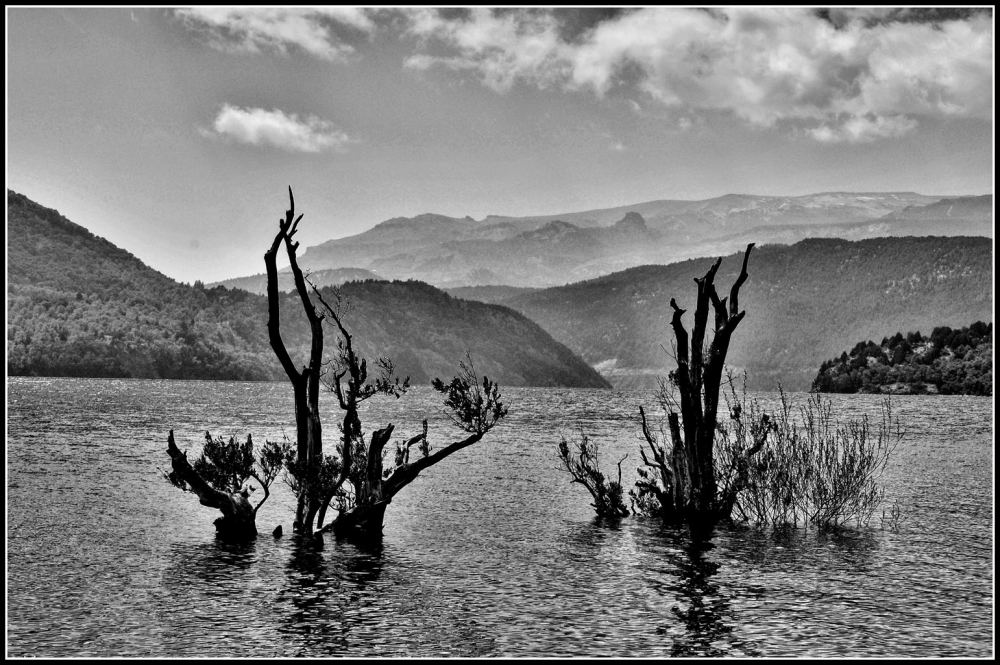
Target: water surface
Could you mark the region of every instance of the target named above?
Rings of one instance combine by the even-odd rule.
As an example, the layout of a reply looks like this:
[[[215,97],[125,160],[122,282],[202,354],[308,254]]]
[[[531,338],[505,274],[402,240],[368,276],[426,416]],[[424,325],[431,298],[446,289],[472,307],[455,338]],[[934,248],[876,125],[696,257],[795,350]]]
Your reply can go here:
[[[218,514],[165,482],[167,430],[173,429],[179,446],[197,453],[206,429],[221,435],[252,433],[256,441],[294,433],[290,386],[278,383],[8,378],[7,485],[7,655],[12,656],[474,656],[902,656],[989,656],[993,655],[993,413],[990,399],[936,396],[893,398],[908,433],[886,471],[887,499],[901,501],[909,515],[898,530],[850,529],[832,533],[737,526],[716,529],[709,542],[693,543],[688,534],[639,517],[610,524],[594,518],[587,493],[560,470],[555,450],[561,434],[573,439],[581,427],[600,445],[607,470],[627,452],[623,482],[631,487],[638,454],[637,405],[655,406],[651,393],[556,389],[506,389],[511,415],[482,441],[423,473],[389,505],[381,547],[365,549],[327,536],[320,547],[269,536],[275,524],[289,531],[295,498],[279,481],[257,519],[262,536],[251,544],[233,545],[216,540],[212,521]],[[392,421],[399,437],[412,436],[428,416],[432,448],[461,437],[438,409],[437,394],[417,388],[400,400],[371,401],[361,416],[368,431]],[[841,414],[877,413],[878,397],[833,396]],[[335,437],[335,399],[322,397],[327,442]]]

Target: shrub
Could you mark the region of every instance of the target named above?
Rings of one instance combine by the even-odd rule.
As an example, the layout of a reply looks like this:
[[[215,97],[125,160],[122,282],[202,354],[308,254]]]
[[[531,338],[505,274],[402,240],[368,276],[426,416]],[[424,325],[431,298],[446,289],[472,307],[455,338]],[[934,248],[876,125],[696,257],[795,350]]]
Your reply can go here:
[[[718,424],[716,468],[727,471],[719,476],[729,483],[736,483],[733,518],[756,523],[831,526],[853,522],[860,526],[866,525],[884,498],[884,491],[879,482],[891,455],[903,436],[898,419],[893,418],[890,398],[881,402],[879,420],[872,423],[867,414],[841,423],[834,415],[831,401],[811,393],[804,405],[794,410],[780,385],[780,406],[775,414],[766,413],[757,399],[746,397],[745,380],[743,390],[739,395],[731,382],[726,400],[730,410],[730,422]],[[751,456],[745,452],[756,446],[759,450]]]

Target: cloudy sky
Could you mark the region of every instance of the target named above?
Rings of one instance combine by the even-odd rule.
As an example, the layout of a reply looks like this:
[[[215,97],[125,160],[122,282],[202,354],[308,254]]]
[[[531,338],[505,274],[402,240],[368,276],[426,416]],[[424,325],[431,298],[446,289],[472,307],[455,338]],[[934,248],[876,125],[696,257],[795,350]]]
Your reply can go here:
[[[993,192],[993,16],[991,10],[642,9],[617,10],[333,9],[76,9],[20,8],[7,9],[7,187],[58,211],[175,279],[209,281],[263,272],[263,257],[292,185],[304,220],[299,234],[304,246],[364,231],[387,218],[433,212],[456,216],[553,214],[660,199],[703,199],[730,193],[792,195],[828,191],[914,191],[926,194],[981,194]]]

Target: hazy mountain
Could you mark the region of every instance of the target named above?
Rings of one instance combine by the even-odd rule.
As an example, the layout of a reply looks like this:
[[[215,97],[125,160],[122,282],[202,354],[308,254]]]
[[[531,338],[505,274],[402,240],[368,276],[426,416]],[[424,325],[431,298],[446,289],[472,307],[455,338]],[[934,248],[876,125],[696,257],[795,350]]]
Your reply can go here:
[[[381,279],[378,275],[370,271],[356,268],[339,268],[313,271],[307,274],[306,278],[319,289],[325,286],[338,286],[348,281],[361,281],[369,279]],[[217,286],[240,289],[261,295],[266,295],[267,283],[266,273],[260,273],[255,275],[225,280],[208,284],[205,288],[213,288]],[[280,291],[288,292],[295,290],[294,279],[288,268],[278,272],[278,286]]]
[[[352,267],[370,270],[385,278],[416,278],[444,287],[495,285],[539,287],[567,284],[646,264],[662,264],[738,250],[749,242],[786,244],[813,237],[858,239],[915,235],[978,235],[992,237],[992,196],[948,198],[911,193],[856,193],[834,192],[795,197],[731,195],[700,201],[660,200],[613,208],[530,217],[487,216],[483,221],[429,214],[388,220],[364,233],[308,248],[302,257],[303,264],[315,270]]]
[[[728,362],[749,371],[751,386],[773,390],[778,380],[790,390],[807,390],[822,361],[838,355],[857,339],[879,339],[900,330],[930,330],[938,326],[961,326],[977,320],[992,322],[992,242],[984,237],[876,238],[854,242],[835,239],[810,239],[791,246],[767,246],[755,249],[749,264],[749,280],[741,292],[740,305],[748,311],[733,340]],[[585,282],[497,298],[528,316],[593,365],[618,387],[653,385],[655,375],[665,375],[674,363],[663,348],[671,348],[670,297],[689,310],[684,322],[691,329],[696,292],[693,278],[702,276],[714,260],[705,258],[665,265],[641,266]],[[738,274],[742,253],[725,256],[716,281],[724,295]]]
[[[284,375],[267,341],[267,299],[243,290],[182,285],[149,268],[132,255],[50,210],[8,189],[8,375],[284,380]],[[422,282],[349,282],[339,289],[351,307],[345,319],[359,349],[370,356],[389,355],[414,384],[426,383],[433,377],[451,378],[470,349],[478,370],[503,385],[608,387],[598,374],[529,319],[509,308],[457,299]],[[294,358],[306,358],[310,336],[297,294],[285,293],[281,304],[283,336]],[[327,300],[335,296],[326,286]]]
[[[928,220],[933,221],[940,221],[964,219],[972,221],[990,222],[992,218],[993,197],[989,195],[948,198],[944,198],[934,203],[922,206],[909,206],[886,216],[887,219],[896,219],[908,221]]]

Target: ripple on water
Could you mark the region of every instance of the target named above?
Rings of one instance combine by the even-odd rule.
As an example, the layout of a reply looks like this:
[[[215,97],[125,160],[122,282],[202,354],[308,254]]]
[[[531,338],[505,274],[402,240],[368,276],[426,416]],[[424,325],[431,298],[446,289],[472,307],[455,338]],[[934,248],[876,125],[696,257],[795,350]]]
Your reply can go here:
[[[748,656],[875,657],[988,656],[992,654],[992,425],[992,408],[988,399],[901,396],[893,405],[909,431],[885,476],[889,500],[898,499],[910,512],[898,532],[858,529],[827,533],[789,529],[718,528],[708,542],[694,543],[687,534],[639,517],[610,523],[593,518],[586,493],[564,476],[554,452],[561,436],[576,437],[581,425],[600,445],[608,468],[627,452],[623,484],[634,482],[637,406],[655,404],[650,393],[585,390],[508,390],[511,417],[486,438],[425,473],[389,506],[382,546],[366,549],[328,537],[320,547],[267,536],[245,545],[226,544],[213,537],[213,512],[164,482],[166,432],[173,428],[180,447],[198,451],[206,429],[221,435],[252,433],[257,441],[293,432],[291,397],[284,383],[8,379],[8,654],[12,656],[198,656],[202,657],[437,656]],[[401,437],[413,434],[424,416],[430,420],[432,447],[454,438],[430,390],[416,389],[404,399],[366,404],[365,422],[394,422]],[[295,501],[286,487],[278,484],[259,519],[262,534],[289,520]],[[877,413],[877,398],[836,395],[835,408],[844,413]],[[326,422],[336,422],[333,404],[324,401]]]

